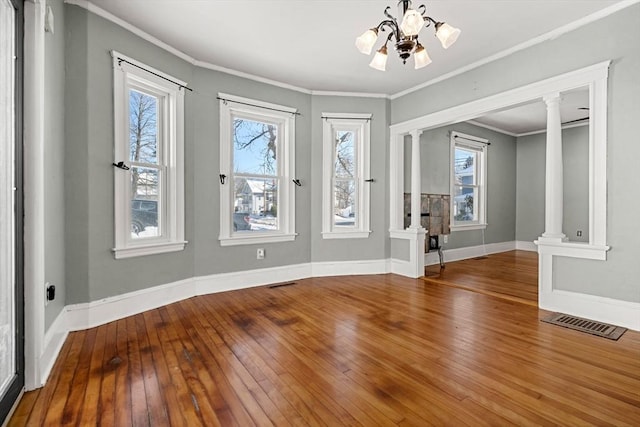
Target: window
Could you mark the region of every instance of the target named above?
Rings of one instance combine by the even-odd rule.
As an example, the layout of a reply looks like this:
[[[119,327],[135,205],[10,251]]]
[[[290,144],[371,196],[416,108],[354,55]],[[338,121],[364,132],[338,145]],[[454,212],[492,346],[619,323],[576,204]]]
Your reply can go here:
[[[488,140],[456,132],[451,132],[451,199],[452,203],[451,212],[451,219],[452,229],[474,229],[486,227],[486,155]]]
[[[291,241],[295,239],[294,164],[295,113],[296,109],[220,93],[220,180],[221,184],[220,241],[222,246],[270,242]]]
[[[184,90],[180,88],[185,83],[116,52],[112,52],[114,64],[115,163],[124,162],[123,168],[115,168],[115,258],[122,258],[183,250],[186,243],[184,239],[184,177],[183,152]]]
[[[370,114],[349,114],[323,113],[324,120],[323,135],[323,238],[366,238],[370,235],[369,224],[369,174]]]

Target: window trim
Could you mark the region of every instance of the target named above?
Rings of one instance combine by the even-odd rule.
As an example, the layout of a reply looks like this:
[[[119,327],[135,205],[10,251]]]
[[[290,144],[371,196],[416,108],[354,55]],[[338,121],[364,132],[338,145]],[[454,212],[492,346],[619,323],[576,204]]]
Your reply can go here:
[[[370,123],[372,114],[364,113],[331,113],[323,112],[323,166],[322,233],[323,239],[368,238],[371,232],[370,227],[370,184],[366,181],[370,175]],[[335,131],[339,129],[357,129],[359,136],[355,149],[356,153],[357,171],[356,181],[357,195],[356,221],[357,227],[335,226],[333,222],[334,176],[334,149],[333,138]]]
[[[296,108],[289,107],[218,92],[219,103],[220,133],[220,174],[226,176],[225,183],[220,185],[220,223],[219,240],[221,246],[230,246],[265,243],[293,241],[297,235],[295,231],[295,190],[293,180],[295,176],[295,116],[297,112]],[[260,117],[273,121],[282,122],[281,144],[278,148],[279,157],[278,172],[281,181],[278,190],[278,212],[279,230],[275,231],[254,232],[243,234],[233,232],[232,227],[233,186],[229,184],[234,183],[231,125],[232,116],[245,114],[253,119]]]
[[[183,250],[187,242],[184,237],[184,91],[180,88],[187,83],[115,51],[112,51],[114,75],[114,163],[122,161],[129,163],[129,111],[128,92],[130,87],[148,88],[149,92],[154,92],[163,96],[164,101],[161,110],[163,116],[161,149],[162,153],[158,156],[161,161],[158,165],[159,176],[164,175],[158,185],[164,201],[159,208],[163,215],[162,234],[158,237],[133,240],[130,235],[131,213],[130,172],[114,167],[114,206],[115,246],[113,250],[116,259],[135,257]]]
[[[450,190],[452,205],[455,204],[454,198],[455,190],[455,149],[457,146],[478,151],[480,159],[480,172],[477,177],[479,181],[476,185],[480,201],[478,208],[478,220],[459,222],[455,220],[455,209],[451,205],[450,214],[450,227],[451,231],[461,231],[482,229],[486,229],[487,225],[487,220],[486,216],[487,208],[487,149],[489,141],[486,139],[470,135],[455,131],[452,131],[450,137]],[[464,142],[457,142],[455,137],[464,138]]]

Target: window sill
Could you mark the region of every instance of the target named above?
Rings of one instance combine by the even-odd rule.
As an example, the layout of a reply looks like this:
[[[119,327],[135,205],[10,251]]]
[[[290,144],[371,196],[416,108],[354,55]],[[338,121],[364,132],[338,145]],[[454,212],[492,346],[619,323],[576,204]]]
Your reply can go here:
[[[323,239],[351,239],[364,238],[368,238],[371,232],[370,230],[368,231],[340,231],[322,232]]]
[[[451,231],[464,231],[473,230],[486,229],[487,225],[486,223],[482,224],[478,223],[474,224],[462,225],[452,225],[450,228]]]
[[[150,244],[131,246],[123,248],[116,248],[112,249],[116,259],[122,259],[157,254],[180,251],[184,250],[185,245],[189,242],[185,241],[181,241],[179,242],[167,242]]]
[[[220,237],[219,239],[221,246],[231,246],[255,244],[284,242],[289,241],[294,241],[298,233],[294,233],[290,234],[281,234],[259,235],[254,235],[227,237]]]

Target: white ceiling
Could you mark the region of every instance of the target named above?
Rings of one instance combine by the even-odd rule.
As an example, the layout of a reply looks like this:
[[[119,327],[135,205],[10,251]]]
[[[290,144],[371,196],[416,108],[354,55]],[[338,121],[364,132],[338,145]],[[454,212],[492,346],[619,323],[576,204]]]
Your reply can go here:
[[[414,1],[414,8],[425,2],[428,15],[439,21],[444,21],[463,30],[457,43],[446,50],[441,47],[431,28],[423,29],[419,37],[434,62],[421,70],[414,70],[412,60],[403,66],[390,45],[387,72],[381,72],[368,67],[371,58],[358,52],[354,45],[355,37],[384,19],[383,10],[389,5],[396,16],[396,0],[99,0],[90,2],[197,60],[310,90],[394,94],[406,90],[480,61],[614,5],[620,0],[438,0]]]
[[[546,130],[546,103],[539,99],[499,111],[495,111],[475,119],[471,122],[481,125],[515,136]],[[561,94],[560,112],[562,124],[571,125],[588,123],[588,120],[581,120],[589,117],[589,91],[587,87]]]

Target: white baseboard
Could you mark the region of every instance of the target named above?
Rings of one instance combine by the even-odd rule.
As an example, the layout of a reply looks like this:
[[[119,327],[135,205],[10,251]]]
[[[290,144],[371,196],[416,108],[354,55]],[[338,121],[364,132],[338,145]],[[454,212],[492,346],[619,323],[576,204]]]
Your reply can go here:
[[[539,300],[539,305],[541,309],[569,314],[628,328],[636,331],[640,331],[640,303],[623,301],[609,298],[590,295],[560,290],[552,290],[554,291],[541,293]]]
[[[44,340],[43,351],[38,363],[40,367],[40,381],[33,389],[41,387],[45,384],[49,376],[55,362],[70,331],[67,326],[66,307],[61,310],[61,311],[45,333]],[[33,390],[29,386],[28,391]]]
[[[311,277],[312,266],[308,263],[294,265],[251,270],[239,272],[215,274],[206,276],[202,276],[194,278],[195,284],[195,295],[202,295],[246,288],[301,279]]]
[[[536,252],[538,251],[537,245],[532,241],[516,241],[515,244],[515,248],[516,250],[520,250]]]
[[[337,276],[348,275],[387,274],[390,270],[389,261],[384,259],[379,260],[344,261],[320,262],[316,262],[312,263],[312,271],[311,277]]]
[[[407,277],[412,277],[414,274],[414,268],[411,262],[405,260],[395,259],[392,258],[390,261],[390,273],[401,275]]]
[[[516,249],[516,241],[510,241],[508,242],[504,242],[496,243],[452,249],[443,250],[444,263],[473,258],[485,255],[509,251]],[[425,254],[425,265],[434,265],[439,263],[439,257],[437,252],[430,252]]]

